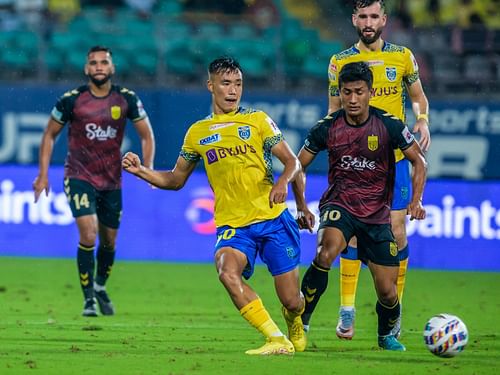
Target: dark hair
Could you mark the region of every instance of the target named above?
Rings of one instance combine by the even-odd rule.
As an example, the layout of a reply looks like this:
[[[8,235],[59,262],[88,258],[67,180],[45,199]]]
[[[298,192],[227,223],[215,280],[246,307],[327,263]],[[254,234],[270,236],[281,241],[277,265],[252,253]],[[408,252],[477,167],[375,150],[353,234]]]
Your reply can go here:
[[[109,53],[110,56],[112,56],[112,53],[110,48],[104,46],[98,45],[91,47],[88,51],[87,55],[88,57],[91,53],[98,52],[105,52]]]
[[[353,3],[353,13],[356,13],[357,10],[361,8],[364,8],[370,6],[375,3],[380,3],[381,9],[384,10],[385,10],[385,1],[383,0],[354,0]]]
[[[373,74],[369,66],[366,62],[353,62],[345,65],[341,70],[339,74],[339,88],[341,88],[343,84],[348,82],[363,81],[367,83],[369,89],[371,89],[373,84]]]
[[[209,74],[215,74],[229,72],[234,72],[238,70],[242,72],[241,66],[237,60],[229,56],[223,56],[214,60],[209,64],[208,71]]]

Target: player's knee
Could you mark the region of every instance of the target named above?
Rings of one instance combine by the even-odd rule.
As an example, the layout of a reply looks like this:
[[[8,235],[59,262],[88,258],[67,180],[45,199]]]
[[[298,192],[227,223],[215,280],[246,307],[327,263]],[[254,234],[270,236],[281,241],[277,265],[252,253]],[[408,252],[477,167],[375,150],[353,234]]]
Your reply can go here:
[[[83,229],[82,231],[81,229],[79,234],[80,240],[79,238],[81,244],[82,243],[91,244],[89,243],[95,244],[96,242],[97,234],[95,230],[89,229]]]
[[[233,289],[239,285],[241,278],[240,276],[233,272],[232,272],[225,270],[219,270],[219,279],[222,284],[228,289]]]
[[[396,303],[397,299],[397,290],[394,288],[390,288],[384,289],[382,288],[378,290],[377,295],[379,301],[383,304],[387,306],[392,306]]]
[[[304,302],[303,301],[299,296],[300,295],[295,295],[293,296],[286,296],[285,298],[281,298],[281,301],[284,307],[288,310],[293,312],[297,312],[301,310],[303,307]]]
[[[328,269],[332,266],[331,265],[335,259],[336,255],[336,253],[332,251],[328,251],[323,247],[317,254],[314,261],[317,265],[323,268]]]

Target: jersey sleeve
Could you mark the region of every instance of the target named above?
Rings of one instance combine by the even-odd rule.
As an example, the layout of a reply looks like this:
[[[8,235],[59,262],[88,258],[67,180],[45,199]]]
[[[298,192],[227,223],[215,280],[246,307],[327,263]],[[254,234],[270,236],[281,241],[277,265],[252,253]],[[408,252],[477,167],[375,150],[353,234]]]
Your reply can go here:
[[[121,88],[120,92],[125,97],[128,104],[128,109],[127,118],[134,122],[141,120],[147,117],[147,114],[143,106],[142,102],[137,95],[132,91],[125,88]]]
[[[330,62],[328,68],[329,93],[329,96],[339,96],[338,78],[339,68],[338,61],[335,54],[330,58]]]
[[[193,139],[192,134],[192,127],[190,127],[186,133],[182,147],[179,156],[183,158],[187,161],[189,162],[196,163],[201,159],[201,155],[197,152],[194,146],[192,139]]]
[[[382,120],[388,129],[392,144],[392,147],[395,149],[400,148],[398,149],[404,150],[410,147],[416,140],[414,136],[408,128],[402,121],[395,117],[386,113]]]
[[[412,52],[406,47],[404,52],[405,60],[405,73],[403,78],[405,83],[410,86],[415,82],[419,80],[419,69],[418,64]]]
[[[316,154],[323,150],[327,148],[328,131],[331,123],[332,117],[328,116],[321,120],[311,129],[304,142],[304,148],[313,154]]]
[[[280,142],[284,139],[281,131],[273,120],[266,113],[262,112],[258,112],[259,118],[259,125],[260,127],[265,150],[271,150],[272,147]]]
[[[51,116],[54,120],[62,125],[66,124],[67,122],[71,121],[72,117],[73,110],[74,104],[80,92],[76,89],[67,92],[62,95],[57,101],[51,112]]]

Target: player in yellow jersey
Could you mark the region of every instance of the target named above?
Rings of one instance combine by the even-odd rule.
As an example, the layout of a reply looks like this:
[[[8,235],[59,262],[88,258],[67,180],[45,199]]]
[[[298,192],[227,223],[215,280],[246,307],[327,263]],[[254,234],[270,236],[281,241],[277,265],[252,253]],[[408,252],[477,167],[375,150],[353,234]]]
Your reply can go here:
[[[252,355],[287,354],[305,350],[306,342],[301,317],[304,307],[304,299],[299,288],[299,271],[300,249],[298,225],[287,209],[285,203],[288,191],[288,185],[296,176],[300,168],[298,160],[284,140],[281,132],[272,119],[263,112],[239,107],[243,86],[242,70],[237,61],[227,56],[215,60],[209,64],[207,87],[212,96],[212,115],[195,123],[187,130],[179,158],[171,171],[155,171],[142,166],[139,157],[132,153],[127,153],[122,160],[122,166],[127,171],[162,189],[178,190],[183,187],[199,160],[203,160],[206,172],[215,197],[215,221],[217,229],[217,241],[215,247],[215,261],[219,279],[228,292],[232,301],[245,319],[266,337],[264,346],[245,352]],[[288,340],[272,319],[257,294],[242,278],[248,279],[252,275],[257,255],[261,258],[274,278],[275,287],[288,328]],[[272,155],[276,156],[284,165],[283,172],[275,182],[272,171]]]
[[[328,69],[329,81],[329,104],[328,113],[332,113],[341,108],[338,81],[338,75],[343,66],[349,63],[363,61],[368,63],[374,75],[372,94],[370,105],[380,108],[394,115],[406,123],[405,108],[405,99],[409,96],[416,119],[413,132],[420,135],[419,143],[423,151],[427,151],[430,145],[430,136],[428,128],[428,102],[420,82],[417,63],[412,53],[408,48],[392,44],[383,40],[381,35],[387,21],[384,0],[354,0],[352,22],[359,36],[359,40],[354,46],[332,56]],[[410,167],[408,160],[404,159],[401,150],[396,150],[396,179],[391,210],[391,226],[399,249],[400,267],[397,284],[399,301],[402,299],[409,253],[405,224],[407,208],[411,198]],[[340,257],[340,289],[341,297],[340,316],[336,331],[338,338],[351,340],[354,334],[355,300],[356,289],[361,265],[357,255],[356,242],[355,237]],[[302,290],[306,299],[305,311],[302,317],[306,332],[309,328],[309,320],[315,307],[314,294],[303,286]],[[392,333],[398,338],[400,331],[400,318]]]

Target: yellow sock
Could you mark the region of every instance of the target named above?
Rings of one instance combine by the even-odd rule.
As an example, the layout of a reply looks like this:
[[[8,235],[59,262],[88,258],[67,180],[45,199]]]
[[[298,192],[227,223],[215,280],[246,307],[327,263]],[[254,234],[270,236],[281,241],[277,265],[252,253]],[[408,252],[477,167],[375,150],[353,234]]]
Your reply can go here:
[[[399,273],[398,272],[397,287],[398,299],[400,302],[402,301],[403,293],[405,285],[406,275],[408,264],[408,258],[407,258],[403,260],[400,260]]]
[[[341,257],[340,260],[340,286],[341,306],[354,307],[355,303],[356,292],[361,266],[361,261],[357,260],[346,259]]]
[[[240,313],[244,319],[246,319],[250,324],[256,328],[267,338],[269,338],[283,335],[279,328],[271,318],[269,314],[263,305],[262,300],[258,298],[251,302],[240,309]]]

